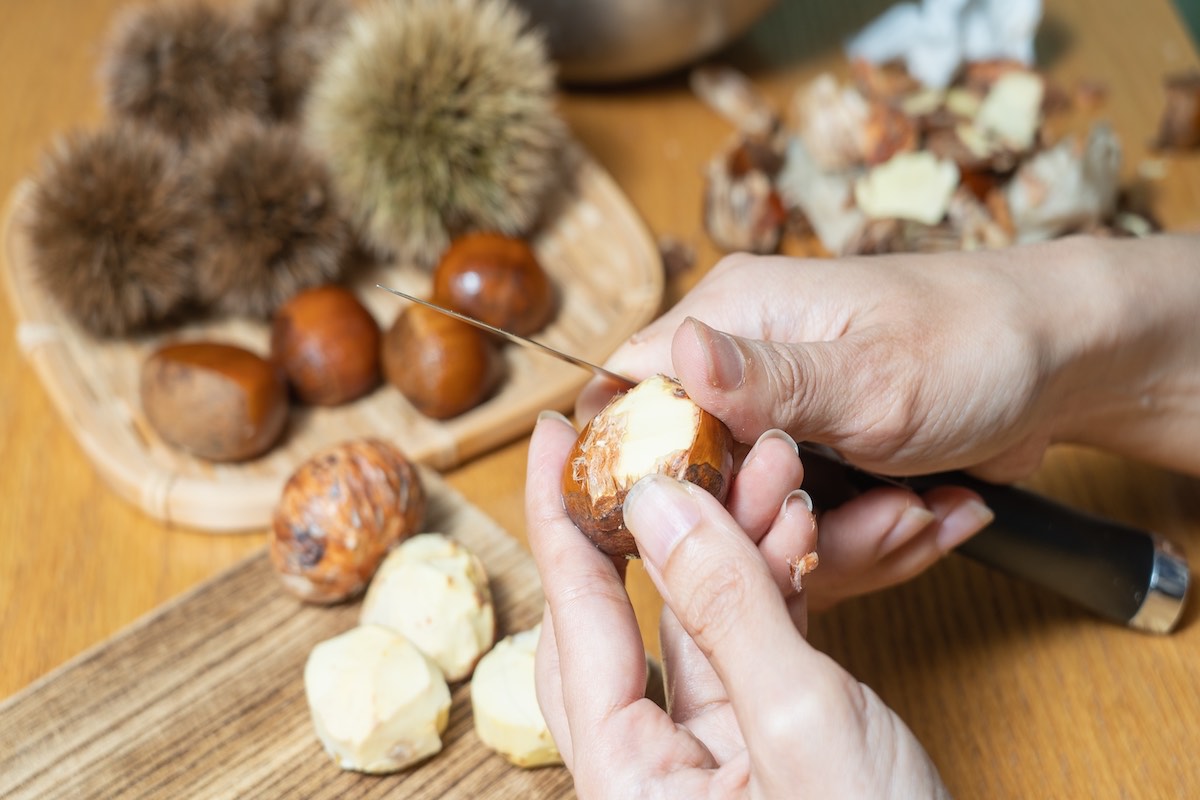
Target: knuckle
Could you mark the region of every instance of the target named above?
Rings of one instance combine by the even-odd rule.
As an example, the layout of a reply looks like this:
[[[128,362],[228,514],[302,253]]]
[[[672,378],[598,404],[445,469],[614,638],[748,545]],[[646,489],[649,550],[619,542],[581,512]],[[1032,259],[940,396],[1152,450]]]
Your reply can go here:
[[[622,607],[629,602],[623,588],[608,581],[599,581],[592,571],[581,571],[577,574],[565,576],[558,591],[548,598],[552,604],[552,610],[556,617],[567,619],[575,615],[577,609],[587,610],[597,606]]]
[[[892,458],[908,446],[921,415],[923,385],[921,369],[914,369],[910,357],[892,347],[885,341],[860,348],[857,354],[858,367],[853,373],[851,393],[858,413],[852,417],[857,430],[845,432],[857,438],[858,449],[882,459]]]
[[[750,612],[745,608],[747,595],[747,577],[741,569],[731,567],[726,559],[714,556],[707,557],[690,569],[686,598],[683,604],[681,621],[703,653],[707,656],[726,639],[739,624],[743,624]]]
[[[739,252],[726,255],[719,260],[710,271],[711,278],[715,279],[724,275],[730,272],[735,272],[745,268],[750,264],[754,257],[746,253]]]
[[[795,412],[804,407],[814,388],[808,377],[812,372],[803,361],[804,356],[795,348],[784,346],[773,347],[775,357],[764,361],[764,375],[767,385],[768,396],[776,399],[784,404],[786,412]]]

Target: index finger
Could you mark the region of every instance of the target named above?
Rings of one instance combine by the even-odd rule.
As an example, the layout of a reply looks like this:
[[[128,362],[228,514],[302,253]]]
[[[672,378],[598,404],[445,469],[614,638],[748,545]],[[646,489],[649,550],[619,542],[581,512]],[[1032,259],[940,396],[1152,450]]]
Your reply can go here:
[[[620,574],[611,559],[595,547],[564,514],[561,492],[561,472],[577,434],[565,419],[543,414],[533,431],[528,459],[526,509],[528,540],[540,573],[557,644],[563,700],[573,742],[588,738],[605,716],[644,697],[646,677],[645,652],[637,622]]]

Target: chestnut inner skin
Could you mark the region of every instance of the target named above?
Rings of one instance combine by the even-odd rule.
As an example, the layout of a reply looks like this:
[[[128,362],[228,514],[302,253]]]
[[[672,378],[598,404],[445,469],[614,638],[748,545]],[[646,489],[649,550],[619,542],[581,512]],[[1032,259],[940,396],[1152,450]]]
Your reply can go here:
[[[623,508],[628,491],[643,475],[657,472],[696,484],[723,502],[728,494],[733,465],[733,436],[722,422],[693,404],[676,380],[661,375],[648,379],[626,393],[615,398],[582,430],[565,464],[562,479],[563,506],[574,523],[600,550],[611,556],[640,557],[634,539],[624,525]],[[659,453],[651,449],[634,460],[645,463],[632,471],[622,459],[622,451],[638,445],[637,439],[659,435],[663,426],[659,424],[664,414],[671,416],[670,425],[691,425],[691,436],[681,427],[683,439]]]

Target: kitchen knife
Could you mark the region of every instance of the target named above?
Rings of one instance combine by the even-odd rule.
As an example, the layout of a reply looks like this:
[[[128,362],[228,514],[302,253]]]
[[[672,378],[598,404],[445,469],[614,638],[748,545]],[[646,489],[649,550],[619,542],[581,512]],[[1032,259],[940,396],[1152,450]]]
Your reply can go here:
[[[897,486],[921,493],[939,486],[962,486],[979,494],[995,515],[992,524],[957,547],[956,551],[990,567],[1052,591],[1105,618],[1142,631],[1169,634],[1177,624],[1184,608],[1190,577],[1187,563],[1181,550],[1162,536],[1070,507],[1019,487],[989,483],[959,471],[900,478],[883,477],[851,466],[825,448],[802,444],[806,489],[820,507],[837,506],[864,491],[881,486]]]
[[[834,507],[869,489],[882,486],[896,486],[920,493],[939,486],[962,486],[979,494],[996,515],[992,523],[955,550],[981,563],[1054,592],[1107,619],[1146,632],[1165,634],[1176,628],[1185,604],[1190,576],[1185,556],[1176,546],[1159,535],[1072,508],[1018,487],[988,483],[958,471],[900,478],[883,477],[854,467],[827,448],[801,443],[806,469],[805,488],[820,507]],[[616,387],[633,387],[635,381],[590,362],[411,295],[380,285],[381,289],[453,317],[525,347],[532,348],[609,379]]]

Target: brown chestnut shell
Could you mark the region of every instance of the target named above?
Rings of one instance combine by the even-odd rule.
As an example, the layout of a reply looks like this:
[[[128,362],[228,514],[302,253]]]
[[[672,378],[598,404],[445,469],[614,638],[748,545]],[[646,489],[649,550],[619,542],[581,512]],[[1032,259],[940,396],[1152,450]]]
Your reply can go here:
[[[353,292],[341,286],[328,284],[301,291],[286,302],[274,315],[271,331],[271,358],[283,369],[297,397],[307,405],[338,406],[359,398],[374,389],[381,382],[380,355],[381,331],[374,317]]]
[[[626,393],[617,396],[582,429],[567,459],[562,476],[562,492],[565,511],[574,524],[605,554],[630,558],[639,557],[636,542],[624,524],[623,509],[627,493],[637,481],[652,470],[633,475],[618,475],[616,467],[620,448],[630,445],[623,435],[628,425],[625,398],[652,382],[665,384],[664,388],[691,405],[696,415],[695,435],[686,447],[656,454],[654,471],[698,485],[723,503],[728,494],[733,471],[733,437],[727,425],[692,402],[676,379],[660,375],[648,379]]]
[[[554,285],[540,264],[531,245],[524,239],[486,232],[473,232],[457,238],[445,252],[433,275],[433,302],[518,335],[527,336],[541,330],[554,316],[557,301]]]
[[[142,364],[139,389],[142,410],[153,429],[168,443],[209,461],[241,461],[261,455],[279,439],[285,427],[288,414],[287,390],[283,377],[276,367],[253,352],[237,346],[213,342],[186,342],[165,345],[149,356]]]
[[[397,388],[420,413],[435,419],[444,420],[460,415],[483,402],[498,384],[504,373],[503,359],[497,342],[487,333],[427,307],[413,305],[403,310],[384,337],[382,352],[384,374],[388,382]]]
[[[400,450],[383,440],[367,438],[349,441],[321,451],[302,463],[288,479],[274,512],[269,545],[270,558],[286,589],[304,601],[324,604],[335,603],[355,597],[365,589],[385,555],[395,546],[418,532],[424,521],[427,504],[425,489],[414,466]]]

